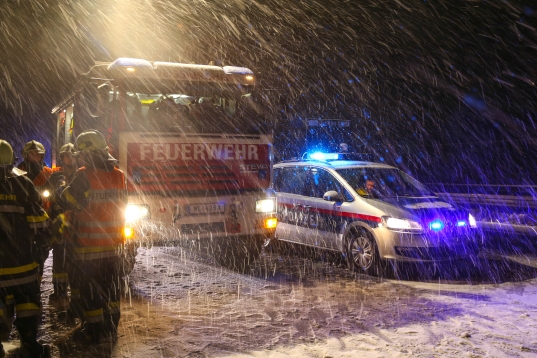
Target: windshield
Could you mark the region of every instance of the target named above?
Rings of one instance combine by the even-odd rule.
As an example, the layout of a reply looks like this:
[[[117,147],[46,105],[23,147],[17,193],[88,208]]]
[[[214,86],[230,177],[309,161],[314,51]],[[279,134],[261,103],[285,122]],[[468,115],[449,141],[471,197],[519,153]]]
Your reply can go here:
[[[121,87],[117,87],[110,83],[99,88],[105,107],[104,112],[111,116],[110,121],[114,123],[121,113],[125,113],[126,129],[130,131],[151,132],[217,133],[236,134],[268,134],[268,129],[264,107],[261,102],[245,91],[229,90],[229,87],[219,86],[212,84],[201,84],[180,86],[176,83],[161,83],[157,86],[150,82],[135,81],[135,83],[125,83]]]
[[[436,196],[432,191],[416,180],[400,170],[393,168],[371,168],[361,168],[339,169],[337,171],[353,188],[361,197],[376,198],[402,196],[412,197],[425,196]]]

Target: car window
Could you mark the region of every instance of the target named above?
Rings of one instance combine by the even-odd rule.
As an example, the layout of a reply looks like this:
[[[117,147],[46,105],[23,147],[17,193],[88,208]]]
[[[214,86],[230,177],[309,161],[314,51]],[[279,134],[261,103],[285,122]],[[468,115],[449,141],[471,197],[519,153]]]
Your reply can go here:
[[[312,189],[309,196],[320,198],[323,198],[324,194],[328,191],[334,190],[341,194],[344,194],[347,201],[352,201],[353,199],[349,192],[345,189],[334,175],[327,171],[321,168],[312,168],[310,171],[310,177]]]
[[[297,166],[295,167],[290,167],[278,168],[278,173],[275,179],[275,183],[274,187],[276,191],[285,193],[289,193],[301,195],[304,195],[304,189],[309,168],[307,167]]]
[[[431,191],[422,184],[405,173],[395,168],[352,168],[348,169],[341,169],[337,171],[356,191],[359,195],[367,197],[379,197],[412,196],[425,196],[434,195]]]

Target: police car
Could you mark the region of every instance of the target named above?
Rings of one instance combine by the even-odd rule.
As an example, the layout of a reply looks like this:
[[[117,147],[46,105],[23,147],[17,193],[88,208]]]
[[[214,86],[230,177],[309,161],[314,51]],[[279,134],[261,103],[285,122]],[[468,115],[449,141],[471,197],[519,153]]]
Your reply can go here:
[[[353,154],[337,154],[315,153],[307,159],[286,161],[274,165],[273,188],[277,193],[278,223],[275,235],[276,242],[283,241],[329,250],[339,251],[344,254],[351,270],[376,275],[383,275],[398,266],[393,263],[408,262],[433,262],[450,260],[465,257],[471,252],[476,224],[474,217],[468,212],[457,208],[439,197],[425,186],[404,172],[390,165],[352,159]]]

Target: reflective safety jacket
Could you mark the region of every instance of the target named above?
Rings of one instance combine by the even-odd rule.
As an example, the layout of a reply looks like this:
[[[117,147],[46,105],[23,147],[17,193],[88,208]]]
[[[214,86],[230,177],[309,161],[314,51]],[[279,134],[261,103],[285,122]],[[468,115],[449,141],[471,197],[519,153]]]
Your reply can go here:
[[[75,249],[76,259],[87,260],[116,256],[120,255],[125,241],[124,231],[125,219],[125,211],[127,203],[127,197],[125,177],[122,171],[110,164],[106,165],[102,164],[102,168],[82,167],[76,173],[71,183],[61,194],[61,202],[67,203],[75,210],[73,219],[75,224],[76,236]]]
[[[38,267],[37,260],[39,255],[37,242],[48,240],[48,231],[49,219],[47,214],[41,206],[41,197],[31,180],[25,176],[17,173],[17,169],[10,167],[0,168],[0,287],[8,287],[28,283],[38,278]]]

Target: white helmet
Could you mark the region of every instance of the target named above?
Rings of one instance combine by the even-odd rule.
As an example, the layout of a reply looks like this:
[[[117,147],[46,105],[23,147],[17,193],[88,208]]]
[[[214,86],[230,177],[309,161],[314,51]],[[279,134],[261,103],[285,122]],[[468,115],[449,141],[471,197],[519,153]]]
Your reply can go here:
[[[76,139],[76,146],[79,151],[86,153],[97,151],[104,151],[108,152],[108,146],[105,137],[97,130],[92,129],[82,132]]]

